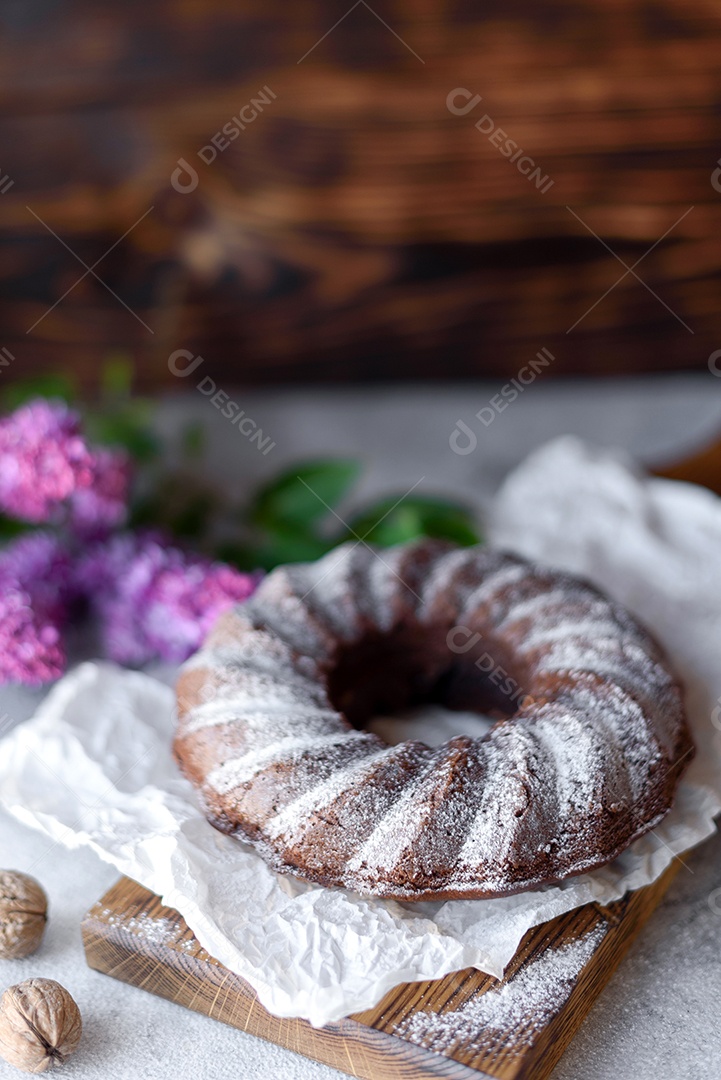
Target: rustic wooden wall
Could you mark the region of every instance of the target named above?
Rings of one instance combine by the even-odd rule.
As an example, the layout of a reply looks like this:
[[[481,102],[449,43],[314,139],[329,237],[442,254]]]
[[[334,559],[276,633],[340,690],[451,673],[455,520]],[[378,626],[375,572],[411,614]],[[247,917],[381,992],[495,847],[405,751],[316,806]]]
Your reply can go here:
[[[721,8],[711,0],[518,0],[501,4],[449,0],[299,1],[295,4],[258,0],[162,0],[116,4],[101,0],[29,0],[0,7],[0,344],[17,358],[2,377],[69,365],[91,384],[104,355],[121,348],[136,356],[143,386],[172,383],[166,359],[175,348],[203,353],[206,372],[235,381],[432,377],[513,374],[544,346],[557,358],[547,374],[620,373],[705,366],[710,352],[721,347],[719,296],[721,182],[713,176],[721,153]],[[543,193],[474,126],[487,113],[554,183]],[[265,87],[274,94],[210,165],[196,153]],[[459,86],[483,97],[465,116],[448,110],[447,94]],[[180,157],[195,165],[198,186],[183,194],[170,183]],[[626,270],[574,213],[635,270],[611,288]]]

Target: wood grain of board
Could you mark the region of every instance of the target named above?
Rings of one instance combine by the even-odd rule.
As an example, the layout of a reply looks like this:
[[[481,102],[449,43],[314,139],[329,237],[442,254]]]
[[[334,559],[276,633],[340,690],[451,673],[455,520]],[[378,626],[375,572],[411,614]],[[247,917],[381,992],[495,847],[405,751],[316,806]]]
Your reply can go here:
[[[484,1076],[499,1080],[546,1080],[594,1002],[648,917],[660,902],[678,867],[676,860],[655,883],[605,907],[591,904],[537,927],[527,933],[502,982],[471,968],[438,980],[398,985],[374,1008],[319,1029],[300,1019],[278,1018],[265,1011],[251,987],[204,951],[178,912],[162,905],[158,897],[128,878],[121,878],[88,912],[81,927],[88,966],[225,1023],[271,1041],[351,1075],[372,1080],[420,1080],[433,1077],[460,1080]]]

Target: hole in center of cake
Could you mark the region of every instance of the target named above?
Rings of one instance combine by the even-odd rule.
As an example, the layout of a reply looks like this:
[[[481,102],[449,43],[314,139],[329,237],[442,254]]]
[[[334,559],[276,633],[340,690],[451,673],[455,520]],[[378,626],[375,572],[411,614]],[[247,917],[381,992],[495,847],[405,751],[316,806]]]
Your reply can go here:
[[[475,739],[485,737],[498,719],[468,711],[451,710],[439,704],[421,704],[403,710],[396,714],[372,716],[362,728],[379,736],[390,746],[409,740],[420,741],[431,747],[440,746],[457,736],[464,735]]]
[[[457,635],[445,628],[430,628],[417,625],[404,625],[387,634],[372,633],[355,645],[340,647],[328,679],[328,690],[331,702],[356,728],[374,731],[390,744],[416,738],[430,745],[438,745],[459,734],[482,738],[498,720],[513,716],[524,698],[523,682],[501,644],[466,630]]]

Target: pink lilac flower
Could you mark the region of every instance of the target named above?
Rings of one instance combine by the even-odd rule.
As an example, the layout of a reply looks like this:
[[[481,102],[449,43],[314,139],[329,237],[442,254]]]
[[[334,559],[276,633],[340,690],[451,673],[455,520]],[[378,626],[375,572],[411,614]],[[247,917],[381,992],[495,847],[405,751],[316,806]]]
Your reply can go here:
[[[90,481],[92,473],[91,455],[80,432],[80,418],[63,404],[37,400],[18,409],[0,422],[0,509],[8,515],[36,523],[50,520],[58,506],[77,489],[86,486]]]
[[[172,662],[183,661],[198,647],[207,631],[222,612],[252,594],[257,582],[256,576],[242,573],[222,563],[213,562],[175,547],[159,533],[121,534],[99,544],[80,561],[79,577],[99,621],[107,655],[120,663],[139,665],[157,658]]]
[[[181,662],[196,648],[221,611],[252,594],[257,578],[185,552],[156,533],[107,535],[126,520],[131,461],[123,451],[89,448],[82,435],[79,416],[62,404],[37,399],[0,421],[0,512],[33,523],[49,522],[64,526],[74,561],[56,537],[42,532],[26,536],[0,550],[0,680],[37,684],[59,676],[66,665],[61,632],[80,599],[97,618],[108,655],[119,662],[139,665],[156,658]]]
[[[83,535],[101,535],[123,523],[126,515],[131,463],[124,451],[89,448],[82,434],[80,416],[63,404],[39,399],[18,409],[0,422],[0,511],[33,524],[62,520],[60,508],[67,504],[71,528]]]
[[[74,593],[69,557],[56,537],[42,533],[35,533],[16,540],[0,551],[0,683],[13,682],[35,685],[60,677],[65,668],[65,655],[60,636],[61,629],[68,618]]]
[[[90,466],[91,473],[88,485],[75,489],[70,498],[70,523],[75,532],[87,537],[104,535],[112,529],[124,523],[127,515],[128,497],[131,475],[131,461],[124,451],[99,448],[92,451]]]

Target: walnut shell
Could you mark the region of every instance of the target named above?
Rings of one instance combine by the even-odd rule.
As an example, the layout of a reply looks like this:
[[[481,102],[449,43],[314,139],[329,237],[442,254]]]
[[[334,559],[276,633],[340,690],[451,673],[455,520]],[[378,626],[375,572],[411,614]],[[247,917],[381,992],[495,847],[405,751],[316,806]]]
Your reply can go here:
[[[39,1073],[50,1067],[60,1066],[77,1049],[82,1033],[82,1021],[77,1005],[67,990],[54,980],[34,978],[11,987],[0,997],[0,1055],[12,1065],[26,1072]]]
[[[45,892],[37,881],[28,875],[13,871],[0,871],[0,959],[15,959],[25,957],[36,951],[42,939],[47,921],[47,898]]]

